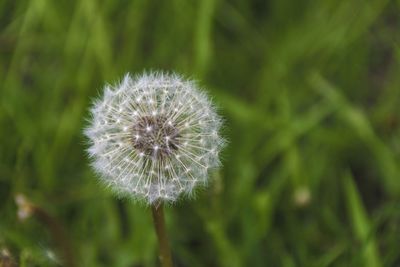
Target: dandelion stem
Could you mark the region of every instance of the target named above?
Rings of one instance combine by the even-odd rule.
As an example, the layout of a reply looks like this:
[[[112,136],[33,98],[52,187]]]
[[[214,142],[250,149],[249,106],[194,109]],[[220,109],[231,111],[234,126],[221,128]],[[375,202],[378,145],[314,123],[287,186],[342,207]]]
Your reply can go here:
[[[172,260],[171,252],[166,232],[165,226],[165,222],[163,208],[163,203],[159,202],[152,205],[151,205],[154,224],[159,244],[159,256],[160,262],[162,267],[173,267]]]

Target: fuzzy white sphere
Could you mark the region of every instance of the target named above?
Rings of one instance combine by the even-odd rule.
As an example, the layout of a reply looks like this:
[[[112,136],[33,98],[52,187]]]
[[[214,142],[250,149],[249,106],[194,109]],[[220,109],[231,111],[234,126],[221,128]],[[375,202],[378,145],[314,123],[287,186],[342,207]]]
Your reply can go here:
[[[207,96],[199,90],[194,82],[186,80],[175,74],[151,73],[133,77],[127,74],[119,85],[113,86],[106,86],[102,98],[96,101],[91,109],[90,125],[86,128],[85,133],[91,142],[88,150],[94,168],[100,175],[103,182],[114,191],[121,195],[144,201],[150,204],[156,201],[174,202],[181,194],[189,195],[197,185],[203,185],[207,183],[209,171],[221,165],[218,155],[225,141],[219,135],[221,120]]]

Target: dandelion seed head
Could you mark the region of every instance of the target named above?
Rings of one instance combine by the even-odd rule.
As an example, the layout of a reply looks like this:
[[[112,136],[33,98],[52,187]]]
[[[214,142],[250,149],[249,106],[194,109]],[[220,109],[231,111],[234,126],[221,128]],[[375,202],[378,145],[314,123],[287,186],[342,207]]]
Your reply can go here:
[[[134,77],[126,75],[122,81],[115,86],[106,86],[102,97],[95,101],[91,109],[91,120],[85,131],[90,143],[88,153],[92,160],[92,166],[99,174],[105,185],[121,195],[144,201],[150,204],[156,201],[174,202],[182,195],[192,195],[193,188],[207,183],[209,171],[220,166],[218,154],[224,144],[224,140],[219,133],[222,122],[210,100],[197,86],[194,82],[186,80],[176,74],[150,73]]]

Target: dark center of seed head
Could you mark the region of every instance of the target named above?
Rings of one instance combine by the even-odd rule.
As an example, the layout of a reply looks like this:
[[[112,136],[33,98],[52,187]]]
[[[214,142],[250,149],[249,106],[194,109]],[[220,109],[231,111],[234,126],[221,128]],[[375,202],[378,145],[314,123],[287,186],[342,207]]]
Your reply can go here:
[[[139,117],[132,127],[132,134],[131,138],[133,146],[142,155],[149,156],[153,158],[160,159],[170,155],[177,150],[179,144],[178,139],[180,135],[177,127],[171,122],[167,120],[165,116],[159,115]]]

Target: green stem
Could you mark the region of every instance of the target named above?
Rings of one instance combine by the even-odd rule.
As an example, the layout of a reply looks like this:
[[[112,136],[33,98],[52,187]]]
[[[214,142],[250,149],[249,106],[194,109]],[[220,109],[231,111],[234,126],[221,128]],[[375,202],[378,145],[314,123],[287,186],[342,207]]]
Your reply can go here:
[[[173,267],[172,260],[171,252],[166,232],[165,226],[165,222],[163,208],[163,203],[161,202],[157,202],[159,203],[156,203],[151,206],[152,210],[153,219],[156,232],[159,244],[159,256],[160,262],[162,267]]]

